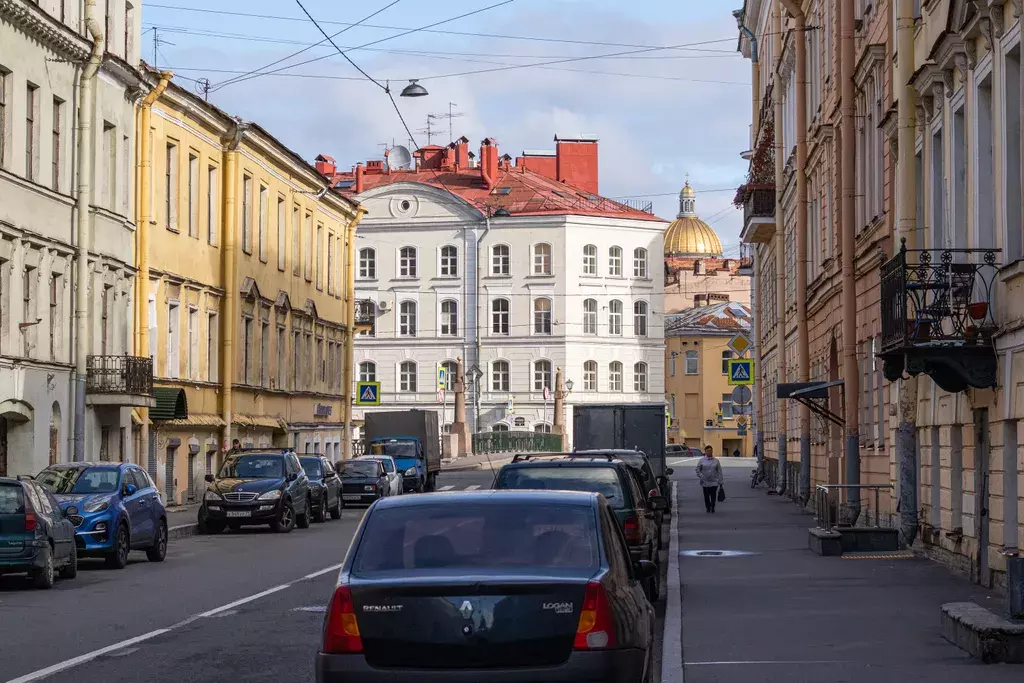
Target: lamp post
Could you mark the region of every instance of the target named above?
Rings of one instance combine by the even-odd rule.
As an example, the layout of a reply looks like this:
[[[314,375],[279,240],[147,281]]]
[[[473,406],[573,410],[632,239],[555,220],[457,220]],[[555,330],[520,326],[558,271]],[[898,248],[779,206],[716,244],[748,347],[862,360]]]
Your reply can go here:
[[[420,97],[427,96],[429,93],[423,86],[419,85],[416,79],[410,79],[409,84],[401,91],[400,96],[403,97]]]

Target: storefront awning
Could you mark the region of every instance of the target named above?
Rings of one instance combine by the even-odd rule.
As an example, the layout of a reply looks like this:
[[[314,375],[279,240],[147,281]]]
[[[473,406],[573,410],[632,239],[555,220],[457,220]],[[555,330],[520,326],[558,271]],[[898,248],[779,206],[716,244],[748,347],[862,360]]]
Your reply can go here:
[[[287,432],[287,425],[282,418],[271,416],[259,416],[243,414],[235,414],[232,422],[236,425],[278,430],[278,431]]]
[[[153,420],[183,420],[188,418],[188,411],[185,391],[181,388],[165,387],[154,387],[153,392],[156,404],[149,412],[149,417]]]
[[[223,427],[225,423],[221,416],[216,414],[204,413],[194,413],[183,419],[178,419],[166,421],[164,425],[169,426],[216,427]]]

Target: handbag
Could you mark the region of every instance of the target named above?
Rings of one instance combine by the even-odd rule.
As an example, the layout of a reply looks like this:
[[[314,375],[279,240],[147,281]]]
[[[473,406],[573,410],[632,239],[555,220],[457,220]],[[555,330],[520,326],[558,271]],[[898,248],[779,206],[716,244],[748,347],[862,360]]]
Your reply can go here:
[[[726,495],[724,490],[724,486],[719,486],[717,497],[717,502],[722,502],[726,500]]]

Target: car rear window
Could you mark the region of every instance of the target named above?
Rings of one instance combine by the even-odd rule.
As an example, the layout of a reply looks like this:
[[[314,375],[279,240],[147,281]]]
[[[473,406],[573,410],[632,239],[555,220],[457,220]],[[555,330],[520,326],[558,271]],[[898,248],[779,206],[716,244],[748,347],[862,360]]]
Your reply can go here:
[[[500,472],[495,489],[566,490],[602,493],[613,507],[620,508],[627,506],[618,472],[614,467],[597,467],[591,466],[581,467],[563,466],[557,467],[517,467],[507,468]]]
[[[0,484],[0,514],[12,514],[16,515],[25,513],[23,490],[21,484]]]
[[[434,571],[441,570],[593,569],[598,564],[598,540],[593,510],[587,506],[523,503],[442,505],[437,507],[411,506],[376,510],[370,514],[353,562],[353,572],[362,577],[384,572]]]
[[[322,473],[322,467],[319,459],[311,458],[303,458],[300,459],[302,466],[308,477],[315,478],[319,478]]]

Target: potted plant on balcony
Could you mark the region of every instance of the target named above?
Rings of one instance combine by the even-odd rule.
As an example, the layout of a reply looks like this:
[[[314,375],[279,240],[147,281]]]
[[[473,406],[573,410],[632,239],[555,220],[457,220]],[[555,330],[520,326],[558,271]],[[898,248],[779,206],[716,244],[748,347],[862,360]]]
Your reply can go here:
[[[775,171],[775,144],[773,116],[769,113],[765,118],[760,128],[760,134],[752,151],[746,182],[738,187],[732,203],[738,208],[744,208],[747,201],[755,190],[767,190],[774,189]]]

